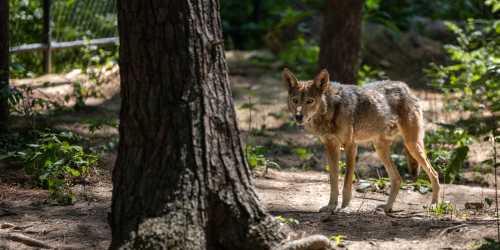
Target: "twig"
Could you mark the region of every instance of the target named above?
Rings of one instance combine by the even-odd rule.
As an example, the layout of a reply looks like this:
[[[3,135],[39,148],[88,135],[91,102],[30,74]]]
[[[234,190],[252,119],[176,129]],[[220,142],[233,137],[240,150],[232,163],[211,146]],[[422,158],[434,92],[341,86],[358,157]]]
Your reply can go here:
[[[385,202],[386,200],[376,198],[361,196],[355,196],[355,198],[359,198],[369,200],[371,200]],[[366,194],[365,192],[364,194]]]
[[[357,210],[357,213],[359,213],[361,209],[364,204],[366,195],[367,192],[364,192],[362,198],[361,196],[361,201],[360,205]]]
[[[495,204],[496,214],[497,234],[497,240],[500,241],[500,223],[499,218],[498,199],[498,195],[497,176],[497,165],[496,160],[497,162],[496,156],[497,152],[496,151],[496,140],[495,136],[496,132],[496,126],[493,126],[492,134],[492,138],[493,154],[493,166],[494,170],[495,194]]]

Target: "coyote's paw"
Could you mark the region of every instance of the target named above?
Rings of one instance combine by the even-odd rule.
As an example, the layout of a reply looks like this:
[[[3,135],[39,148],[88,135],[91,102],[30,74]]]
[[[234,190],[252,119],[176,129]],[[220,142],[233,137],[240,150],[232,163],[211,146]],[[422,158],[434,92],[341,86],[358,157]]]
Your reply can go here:
[[[439,199],[435,197],[433,197],[431,203],[431,205],[435,205],[439,203]]]
[[[343,201],[341,207],[342,208],[347,208],[345,207],[349,206],[350,201]]]
[[[335,211],[337,206],[337,204],[329,204],[326,206],[322,206],[324,207],[320,208],[319,212],[323,213],[324,212],[332,213],[332,215]]]
[[[382,210],[386,213],[392,213],[393,211],[392,207],[390,207],[386,205],[378,205],[376,208],[376,210]]]

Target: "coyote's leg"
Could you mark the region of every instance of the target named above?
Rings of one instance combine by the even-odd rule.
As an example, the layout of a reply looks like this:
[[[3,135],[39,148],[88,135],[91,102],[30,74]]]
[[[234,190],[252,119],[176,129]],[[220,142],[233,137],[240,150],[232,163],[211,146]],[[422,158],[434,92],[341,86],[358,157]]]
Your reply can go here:
[[[344,208],[349,205],[352,195],[352,184],[354,175],[355,163],[357,152],[357,146],[356,144],[352,144],[350,145],[346,145],[345,148],[346,156],[347,160],[346,165],[346,171],[344,181],[343,191],[342,198],[342,203],[341,207]]]
[[[404,148],[404,149],[407,160],[408,168],[410,174],[414,180],[416,180],[420,174],[420,169],[417,161],[413,157],[405,145]]]
[[[432,202],[433,204],[438,202],[439,196],[440,186],[438,177],[438,173],[434,170],[427,158],[425,151],[424,142],[424,135],[425,131],[423,123],[423,119],[422,115],[420,111],[416,112],[415,111],[411,112],[407,112],[408,116],[404,119],[401,119],[400,122],[399,127],[402,133],[406,149],[410,152],[411,156],[417,161],[421,168],[425,171],[431,182],[432,188]]]
[[[392,210],[393,204],[395,201],[400,188],[401,180],[400,174],[390,158],[390,149],[391,143],[390,141],[382,139],[375,143],[375,148],[378,155],[381,160],[382,161],[391,181],[391,185],[389,198],[384,208],[384,212],[389,212]]]
[[[324,141],[327,156],[328,160],[330,176],[330,199],[328,205],[321,208],[319,212],[334,212],[337,206],[339,193],[338,186],[339,169],[338,167],[340,156],[340,146],[336,143],[330,140]]]
[[[438,174],[431,165],[426,156],[424,145],[423,141],[419,140],[417,141],[406,141],[405,144],[409,151],[415,159],[427,174],[431,182],[432,186],[432,203],[434,204],[438,202],[439,196],[440,185],[439,183]]]

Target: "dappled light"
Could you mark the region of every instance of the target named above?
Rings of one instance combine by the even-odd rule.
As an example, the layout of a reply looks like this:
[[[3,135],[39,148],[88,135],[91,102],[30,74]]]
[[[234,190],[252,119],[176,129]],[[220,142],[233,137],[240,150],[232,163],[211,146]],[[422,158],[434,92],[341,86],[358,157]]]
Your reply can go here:
[[[179,1],[53,0],[33,1],[11,0],[0,1],[0,249],[281,249],[500,249],[500,228],[497,185],[500,150],[500,0],[425,0],[421,1],[371,0],[244,0],[240,1],[198,0]]]

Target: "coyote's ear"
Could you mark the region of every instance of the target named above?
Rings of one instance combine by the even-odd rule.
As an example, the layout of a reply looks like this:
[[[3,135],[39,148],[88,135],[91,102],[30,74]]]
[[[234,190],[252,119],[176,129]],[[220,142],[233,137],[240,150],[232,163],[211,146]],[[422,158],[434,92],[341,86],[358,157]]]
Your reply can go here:
[[[315,78],[314,81],[315,86],[323,92],[330,83],[329,74],[327,70],[326,69],[322,69]]]
[[[298,85],[298,81],[297,79],[294,75],[288,68],[284,68],[282,75],[285,82],[286,82],[289,89],[292,88],[296,88]]]

